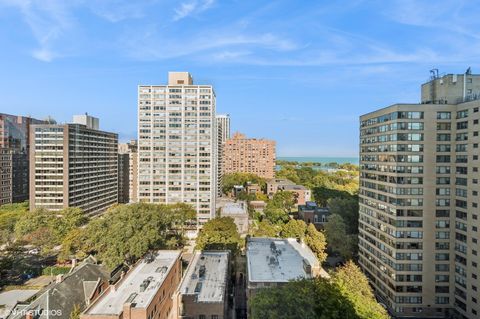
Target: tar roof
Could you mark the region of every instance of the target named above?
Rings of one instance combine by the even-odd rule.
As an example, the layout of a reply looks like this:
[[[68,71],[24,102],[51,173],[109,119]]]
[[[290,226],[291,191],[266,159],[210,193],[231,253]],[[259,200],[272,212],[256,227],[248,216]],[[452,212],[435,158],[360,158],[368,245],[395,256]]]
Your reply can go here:
[[[248,277],[250,282],[286,282],[300,278],[308,278],[312,275],[305,273],[304,261],[313,267],[319,267],[319,263],[310,249],[303,244],[299,243],[293,238],[284,239],[272,238],[250,238],[247,244]]]
[[[227,284],[228,258],[228,252],[224,251],[206,251],[202,252],[196,252],[188,268],[180,288],[180,293],[183,295],[197,295],[197,302],[211,303],[216,302],[224,302],[225,288]]]
[[[141,260],[126,276],[115,290],[110,290],[85,312],[90,315],[104,315],[113,314],[118,315],[122,313],[124,303],[134,303],[136,308],[143,308],[149,305],[152,299],[160,287],[180,255],[181,251],[158,251],[154,257],[153,261],[145,259]]]

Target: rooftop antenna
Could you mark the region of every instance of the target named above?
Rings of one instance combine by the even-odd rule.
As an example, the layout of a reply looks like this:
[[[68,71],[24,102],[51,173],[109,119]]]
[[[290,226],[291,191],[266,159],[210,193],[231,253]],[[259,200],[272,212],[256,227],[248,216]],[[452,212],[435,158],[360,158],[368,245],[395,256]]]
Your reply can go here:
[[[471,67],[468,67],[466,71],[467,76],[468,75],[471,75],[472,74]]]
[[[430,70],[431,78],[433,80],[438,78],[439,76],[439,72],[437,68],[434,68]]]

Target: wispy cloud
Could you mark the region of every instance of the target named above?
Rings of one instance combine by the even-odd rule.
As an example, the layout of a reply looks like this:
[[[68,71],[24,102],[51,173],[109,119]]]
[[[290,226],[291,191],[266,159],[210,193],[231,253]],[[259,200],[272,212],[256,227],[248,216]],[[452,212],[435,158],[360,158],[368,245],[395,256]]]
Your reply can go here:
[[[32,0],[28,1],[14,0],[1,0],[0,4],[16,7],[21,13],[24,20],[30,28],[37,42],[38,48],[32,50],[31,55],[35,58],[42,61],[49,62],[55,57],[59,56],[62,54],[55,51],[53,47],[55,41],[63,35],[72,26],[74,18],[69,13],[68,7],[63,1],[47,0],[38,1]]]
[[[215,2],[215,0],[191,0],[193,1],[183,2],[180,5],[180,6],[174,9],[175,13],[175,14],[172,20],[177,21],[192,15],[194,14],[198,14],[204,11],[205,11],[213,6]]]

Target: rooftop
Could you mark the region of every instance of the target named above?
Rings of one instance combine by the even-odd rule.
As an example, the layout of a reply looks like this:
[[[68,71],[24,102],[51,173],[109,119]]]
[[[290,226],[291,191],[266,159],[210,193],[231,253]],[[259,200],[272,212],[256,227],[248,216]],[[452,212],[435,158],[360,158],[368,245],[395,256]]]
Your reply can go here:
[[[214,302],[223,302],[225,298],[225,288],[227,284],[228,258],[228,251],[204,251],[202,252],[196,252],[187,270],[180,288],[180,293],[183,295],[197,295],[197,302],[211,303]]]
[[[234,215],[248,215],[246,204],[246,203],[242,201],[239,201],[235,202],[226,202],[221,204],[221,215],[226,217]]]
[[[181,251],[159,251],[153,256],[154,260],[149,260],[145,258],[140,261],[135,266],[118,285],[115,289],[110,290],[87,310],[85,314],[92,315],[112,315],[110,314],[120,315],[123,310],[124,303],[135,303],[135,308],[143,308],[149,305],[151,301],[178,258],[180,257]]]
[[[290,185],[294,185],[296,184],[288,179],[276,178],[266,181],[268,182],[266,183],[273,184],[277,184]]]
[[[283,185],[280,187],[284,190],[307,190],[309,189],[302,185],[293,185],[287,184],[289,185]]]
[[[300,278],[310,278],[313,276],[307,270],[305,266],[309,265],[312,267],[320,267],[318,260],[310,249],[304,243],[298,243],[296,239],[292,238],[285,239],[273,238],[265,238],[251,237],[247,243],[247,257],[248,277],[250,282],[286,282]]]

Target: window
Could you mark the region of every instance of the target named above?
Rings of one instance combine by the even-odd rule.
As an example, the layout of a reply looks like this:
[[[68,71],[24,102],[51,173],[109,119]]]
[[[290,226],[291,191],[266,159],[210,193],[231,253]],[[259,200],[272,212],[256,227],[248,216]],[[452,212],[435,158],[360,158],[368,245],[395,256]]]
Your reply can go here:
[[[451,112],[437,112],[437,119],[451,119]]]
[[[462,111],[457,111],[457,119],[461,119],[462,118],[468,117],[468,110],[460,110]]]

